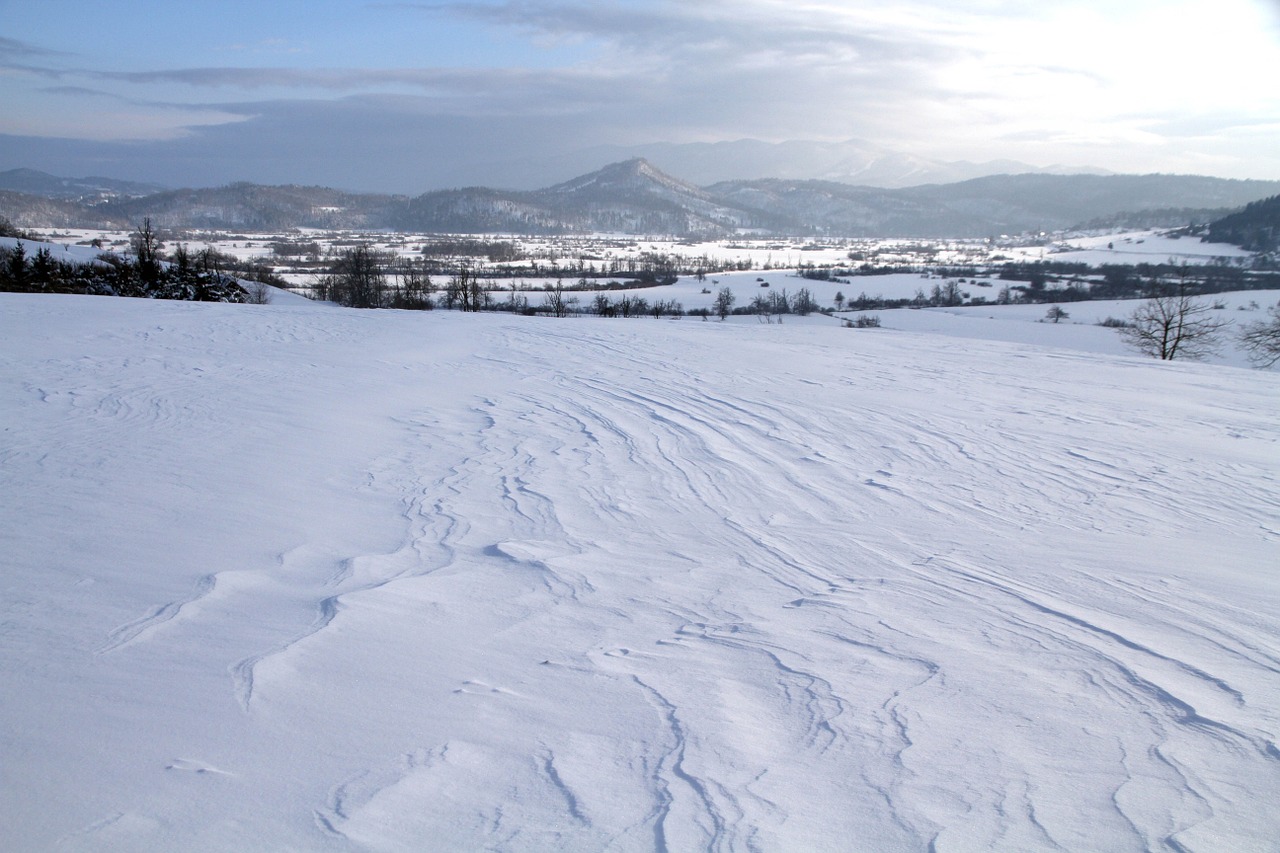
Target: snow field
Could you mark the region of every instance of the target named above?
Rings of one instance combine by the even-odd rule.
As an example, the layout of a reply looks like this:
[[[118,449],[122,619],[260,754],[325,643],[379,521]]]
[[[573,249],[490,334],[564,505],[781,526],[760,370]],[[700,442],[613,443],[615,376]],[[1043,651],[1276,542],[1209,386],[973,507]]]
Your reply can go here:
[[[318,304],[241,306],[5,294],[0,300],[3,538],[0,842],[9,849],[1002,850],[1270,850],[1280,830],[1272,803],[1280,793],[1279,379],[1275,374],[970,340],[961,348],[924,334],[863,333],[838,328],[346,311]]]

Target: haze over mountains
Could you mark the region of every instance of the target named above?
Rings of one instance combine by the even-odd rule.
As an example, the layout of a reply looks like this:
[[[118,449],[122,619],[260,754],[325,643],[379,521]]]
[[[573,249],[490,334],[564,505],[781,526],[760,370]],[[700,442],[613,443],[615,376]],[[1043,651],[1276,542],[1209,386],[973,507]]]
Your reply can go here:
[[[66,179],[21,169],[0,173],[0,213],[21,227],[133,227],[146,216],[164,227],[274,230],[306,227],[434,232],[554,234],[600,232],[725,238],[736,234],[934,237],[976,237],[1092,226],[1163,227],[1210,221],[1247,203],[1280,193],[1280,181],[1252,181],[1176,175],[1061,175],[1038,173],[991,175],[957,182],[886,188],[826,180],[779,177],[725,180],[701,186],[661,170],[644,158],[633,158],[543,189],[528,191],[476,187],[428,192],[418,196],[354,193],[324,187],[272,186],[241,183],[210,189],[155,190],[153,186],[98,178]]]
[[[636,158],[645,159],[665,171],[700,186],[727,181],[774,178],[794,180],[821,180],[888,189],[956,182],[1000,174],[1110,174],[1105,170],[1087,167],[1053,166],[1040,169],[1027,163],[1006,159],[981,162],[951,161],[921,157],[856,139],[833,142],[798,140],[767,142],[755,139],[740,139],[731,141],[684,143],[659,142],[634,145],[602,145],[557,156],[487,163],[478,183],[515,189],[535,189],[560,182],[589,170]],[[462,183],[473,182],[464,176]]]

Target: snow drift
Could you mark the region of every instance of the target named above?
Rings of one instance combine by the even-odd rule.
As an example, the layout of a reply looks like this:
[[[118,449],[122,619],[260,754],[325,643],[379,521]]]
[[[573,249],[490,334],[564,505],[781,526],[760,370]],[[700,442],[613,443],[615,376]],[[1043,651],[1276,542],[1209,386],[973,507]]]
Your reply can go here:
[[[4,589],[0,601],[0,842],[6,849],[733,850],[1270,850],[1280,835],[1280,452],[1280,378],[1276,374],[887,332],[808,327],[344,311],[318,305],[236,306],[4,294],[0,301]]]

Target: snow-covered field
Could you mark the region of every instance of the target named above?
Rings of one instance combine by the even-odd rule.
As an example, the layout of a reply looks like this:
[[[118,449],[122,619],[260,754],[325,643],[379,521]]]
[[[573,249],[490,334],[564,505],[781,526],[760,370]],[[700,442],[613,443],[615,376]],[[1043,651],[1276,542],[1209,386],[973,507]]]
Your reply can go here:
[[[821,325],[575,319],[343,310],[311,302],[253,306],[0,294],[0,848],[8,850],[1275,851],[1280,830],[1280,374],[996,342]]]
[[[1115,329],[1098,325],[1109,318],[1126,319],[1144,300],[1092,300],[1058,304],[1069,315],[1056,324],[1046,319],[1048,304],[1027,304],[901,309],[861,312],[879,317],[884,329],[919,332],[954,338],[1029,344],[1110,355],[1134,354]],[[1218,337],[1219,350],[1205,359],[1208,364],[1250,367],[1249,353],[1240,346],[1238,336],[1243,325],[1264,319],[1266,310],[1280,302],[1280,290],[1257,290],[1224,293],[1198,297],[1198,301],[1209,306],[1219,304],[1224,307],[1209,316],[1230,323]],[[856,317],[858,312],[847,312],[837,316]]]
[[[1095,266],[1111,264],[1160,264],[1172,261],[1191,265],[1209,263],[1225,264],[1247,261],[1253,254],[1237,246],[1227,244],[1203,242],[1195,237],[1176,237],[1151,231],[1064,238],[1047,253],[1042,253],[1042,259],[1066,263],[1085,263]],[[1030,254],[1024,250],[1018,253],[1025,258]]]

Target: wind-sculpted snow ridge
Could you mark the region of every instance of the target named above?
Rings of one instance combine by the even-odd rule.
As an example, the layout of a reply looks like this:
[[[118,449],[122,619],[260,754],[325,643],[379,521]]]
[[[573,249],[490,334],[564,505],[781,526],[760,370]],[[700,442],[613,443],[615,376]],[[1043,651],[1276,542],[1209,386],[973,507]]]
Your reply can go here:
[[[4,590],[0,603],[3,756],[0,843],[5,849],[762,851],[785,850],[1275,850],[1280,820],[1280,378],[1272,374],[970,342],[961,350],[925,336],[830,329],[341,311],[323,306],[214,306],[6,295],[0,305]]]

